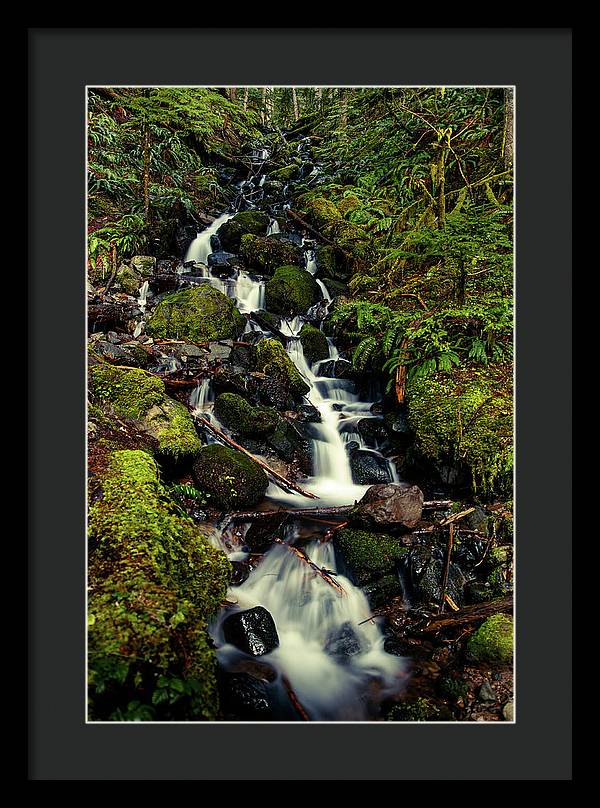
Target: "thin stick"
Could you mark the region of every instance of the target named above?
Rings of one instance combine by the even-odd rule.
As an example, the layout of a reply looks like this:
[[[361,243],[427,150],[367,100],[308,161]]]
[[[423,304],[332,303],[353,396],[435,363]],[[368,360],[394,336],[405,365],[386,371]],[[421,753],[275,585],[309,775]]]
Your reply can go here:
[[[283,546],[292,553],[309,566],[324,580],[338,592],[341,596],[345,596],[346,593],[342,586],[332,578],[330,574],[313,562],[303,549],[291,545],[280,539],[274,537],[274,542]]]
[[[443,570],[441,596],[438,611],[438,613],[442,613],[446,599],[446,592],[449,570],[451,556],[453,547],[454,529],[454,523],[450,523],[449,528],[449,535],[445,562]]]
[[[310,717],[300,702],[287,677],[283,674],[282,678],[282,682],[285,688],[291,703],[300,716],[303,721],[311,721]]]

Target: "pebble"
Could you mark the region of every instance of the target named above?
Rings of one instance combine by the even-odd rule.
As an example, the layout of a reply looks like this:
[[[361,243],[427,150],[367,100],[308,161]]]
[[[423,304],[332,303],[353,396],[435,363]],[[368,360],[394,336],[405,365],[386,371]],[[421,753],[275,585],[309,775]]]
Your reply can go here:
[[[496,700],[496,695],[491,685],[487,679],[483,681],[483,682],[479,689],[478,695],[480,700],[486,702],[492,702]]]
[[[513,700],[509,700],[503,707],[502,712],[503,718],[507,721],[514,721],[514,704]]]

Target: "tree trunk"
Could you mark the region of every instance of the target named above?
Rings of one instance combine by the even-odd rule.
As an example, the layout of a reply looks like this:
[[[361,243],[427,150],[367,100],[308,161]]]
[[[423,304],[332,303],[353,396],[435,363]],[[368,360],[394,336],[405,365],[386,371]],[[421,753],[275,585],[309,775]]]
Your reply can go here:
[[[261,103],[261,120],[264,127],[266,122],[267,110],[267,88],[263,86],[262,90]]]
[[[248,105],[248,101],[249,91],[247,87],[244,89],[243,106],[243,107],[246,112]]]
[[[510,169],[513,163],[514,141],[514,109],[513,88],[504,88],[504,136],[503,151],[504,165],[506,170]]]
[[[340,125],[342,129],[345,129],[347,125],[347,94],[345,89],[340,89]]]
[[[144,205],[144,219],[147,226],[150,220],[150,206],[149,187],[150,165],[150,134],[147,119],[144,124],[144,135],[143,140],[144,146],[143,179]]]
[[[230,100],[235,101],[237,97],[237,88],[235,87],[230,87],[229,90],[229,94]]]
[[[439,145],[438,160],[436,166],[436,208],[438,228],[443,229],[445,225],[446,212],[445,191],[445,162],[447,150],[443,138]]]
[[[299,118],[299,109],[298,98],[295,87],[292,87],[292,97],[293,105],[294,121],[297,121]]]

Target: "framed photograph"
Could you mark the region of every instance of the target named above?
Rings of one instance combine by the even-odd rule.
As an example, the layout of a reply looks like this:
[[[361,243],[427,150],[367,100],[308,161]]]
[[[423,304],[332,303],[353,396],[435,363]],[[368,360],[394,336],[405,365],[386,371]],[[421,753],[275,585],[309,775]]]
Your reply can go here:
[[[31,544],[32,655],[30,779],[570,779],[569,647],[569,389],[556,383],[556,367],[568,379],[568,330],[548,332],[548,314],[559,301],[570,326],[570,29],[342,29],[156,30],[31,29],[32,397],[33,497]],[[563,156],[558,161],[539,121],[549,108]],[[563,594],[559,611],[548,602],[547,581],[559,572]],[[433,771],[425,750],[441,742],[446,752]],[[316,761],[298,766],[307,731]],[[552,682],[538,669],[544,650],[552,657]],[[249,754],[249,738],[270,748],[268,756]],[[409,57],[424,50],[436,57],[417,67]],[[236,57],[227,66],[215,58],[224,48]],[[289,58],[310,49],[311,65]],[[46,247],[62,231],[49,265]],[[561,503],[549,504],[548,491],[561,490]],[[201,72],[190,55],[203,52]],[[161,52],[161,70],[148,56]]]

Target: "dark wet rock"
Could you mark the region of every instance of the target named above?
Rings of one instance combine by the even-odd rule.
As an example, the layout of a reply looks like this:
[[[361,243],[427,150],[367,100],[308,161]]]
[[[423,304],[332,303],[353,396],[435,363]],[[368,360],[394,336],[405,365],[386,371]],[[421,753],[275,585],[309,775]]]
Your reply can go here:
[[[338,661],[343,662],[362,651],[360,641],[350,622],[345,622],[338,628],[332,629],[327,638],[325,644],[324,649],[326,653],[336,658]]]
[[[272,406],[281,411],[287,410],[294,406],[294,399],[291,394],[289,388],[284,379],[271,376],[264,376],[257,381],[259,403]]]
[[[235,270],[235,267],[239,265],[239,260],[235,254],[223,251],[210,253],[207,260],[209,268],[211,268],[215,274],[221,277],[226,276],[228,277],[232,275]]]
[[[361,419],[357,422],[356,429],[365,443],[369,446],[375,448],[387,442],[388,435],[383,424],[382,419],[365,417]]]
[[[344,408],[344,407],[343,403],[337,402],[333,404],[332,405],[332,410],[339,412],[341,412]]]
[[[246,581],[250,573],[250,567],[248,563],[244,561],[231,561],[232,570],[230,584],[232,586],[239,586]]]
[[[424,498],[423,493],[418,486],[405,483],[391,483],[371,486],[352,512],[352,520],[359,524],[376,527],[389,525],[397,527],[414,528],[421,518]]]
[[[249,720],[253,721],[268,720],[273,719],[273,708],[272,699],[267,686],[264,681],[244,672],[238,673],[227,673],[221,670],[218,677],[219,699],[222,713],[225,720]]]
[[[298,425],[284,418],[280,418],[276,428],[266,436],[266,443],[278,456],[287,461],[295,463],[305,474],[310,474],[312,470],[312,457],[311,442]]]
[[[391,481],[392,477],[386,459],[379,454],[366,449],[354,449],[350,455],[350,465],[354,484],[363,485],[384,484]]]
[[[274,621],[269,611],[260,605],[247,610],[233,613],[226,618],[223,623],[223,629],[225,640],[251,656],[259,656],[269,653],[279,646],[279,639]]]
[[[405,579],[410,588],[410,598],[412,603],[427,604],[439,604],[442,593],[442,583],[444,567],[444,560],[441,553],[437,554],[431,548],[424,546],[413,546],[404,561],[403,568],[406,572]],[[464,604],[464,597],[463,592],[466,580],[464,575],[458,564],[450,563],[446,588],[446,592],[459,606]]]
[[[195,224],[188,223],[177,224],[173,238],[174,244],[179,254],[185,254],[189,246],[197,236],[198,228]]]
[[[354,380],[356,375],[352,367],[352,363],[344,359],[330,359],[319,364],[318,375],[328,378],[332,378]]]
[[[268,487],[268,479],[262,469],[247,456],[229,447],[216,444],[201,447],[193,467],[194,478],[199,488],[210,495],[210,504],[214,507],[230,510],[236,510],[252,506],[262,499]]]
[[[128,347],[105,340],[99,340],[95,342],[95,352],[120,365],[127,365],[133,367],[144,367],[149,363],[150,355],[137,344],[137,348],[133,346]]]
[[[176,347],[176,351],[179,356],[185,356],[189,358],[204,358],[207,356],[207,352],[201,348],[196,345],[187,343],[189,344],[183,343],[185,344],[178,344]]]
[[[258,379],[248,373],[245,369],[225,364],[216,368],[213,377],[213,386],[216,394],[227,392],[231,392],[251,399],[257,391],[260,383],[262,390],[262,379]]]
[[[166,274],[164,275],[172,274],[170,275],[176,274],[176,270],[179,263],[178,259],[174,257],[168,258],[159,259],[156,264],[155,275]]]
[[[412,442],[413,434],[410,428],[406,414],[404,410],[397,410],[387,413],[384,417],[384,424],[387,434],[393,445],[399,448],[406,448]]]
[[[233,347],[233,340],[221,340],[209,343],[209,351],[206,356],[209,363],[226,362],[230,357]]]
[[[302,404],[297,409],[297,413],[298,419],[305,422],[314,423],[322,422],[321,415],[318,409],[313,404]]]
[[[274,537],[281,537],[281,528],[287,517],[286,514],[282,514],[275,512],[269,518],[252,523],[245,534],[244,541],[250,552],[255,553],[264,553],[270,548],[274,541]]]
[[[478,697],[480,701],[487,702],[495,702],[497,697],[495,692],[489,681],[485,678],[478,691]]]
[[[264,339],[259,343],[256,356],[257,364],[257,370],[263,373],[268,377],[274,379],[283,384],[293,399],[300,399],[308,393],[310,388],[279,341],[275,339]]]
[[[363,586],[363,592],[367,598],[372,609],[378,608],[388,603],[391,598],[399,596],[403,594],[402,584],[396,573],[388,574]]]
[[[161,272],[153,276],[149,280],[149,289],[156,295],[160,295],[178,289],[180,282],[180,276],[174,273],[167,273]]]
[[[231,673],[245,673],[256,679],[266,682],[272,682],[276,680],[278,675],[276,670],[269,664],[261,660],[255,659],[241,658],[231,665]]]

